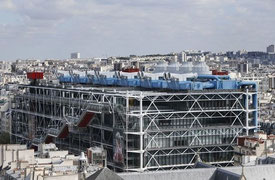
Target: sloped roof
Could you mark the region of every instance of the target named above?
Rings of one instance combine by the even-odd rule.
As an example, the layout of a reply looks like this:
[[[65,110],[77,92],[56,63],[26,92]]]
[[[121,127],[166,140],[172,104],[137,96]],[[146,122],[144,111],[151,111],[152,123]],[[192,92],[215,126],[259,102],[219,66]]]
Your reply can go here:
[[[212,178],[214,173],[215,173],[216,168],[198,168],[194,169],[176,170],[170,170],[154,171],[139,173],[141,172],[121,173],[119,175],[126,180],[173,180],[208,180]]]
[[[209,164],[208,164],[201,162],[196,162],[194,166],[194,168],[215,168],[215,167]]]
[[[260,180],[264,179],[269,180],[275,180],[275,164],[268,164],[266,165],[245,166],[243,170],[240,166],[231,167],[213,168],[200,168],[180,170],[170,170],[145,172],[141,173],[140,172],[126,173],[118,174],[126,180],[166,180],[170,179],[175,180],[224,180],[222,179],[235,180],[240,179],[243,171],[245,176],[247,180]]]
[[[90,176],[85,179],[88,180],[123,180],[123,178],[122,178],[112,171],[110,169],[106,168],[103,168],[99,170]]]
[[[240,180],[241,176],[241,175],[228,171],[223,169],[217,168],[214,174],[213,175],[210,180],[224,180],[222,179],[227,180]]]

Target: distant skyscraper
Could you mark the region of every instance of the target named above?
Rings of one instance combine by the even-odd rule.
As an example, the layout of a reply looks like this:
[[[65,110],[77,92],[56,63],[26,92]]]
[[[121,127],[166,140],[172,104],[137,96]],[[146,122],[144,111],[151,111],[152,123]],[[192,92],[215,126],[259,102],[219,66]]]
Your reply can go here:
[[[275,89],[275,76],[270,76],[269,79],[269,88],[271,89]]]
[[[179,53],[177,58],[179,63],[186,62],[187,61],[187,57],[185,52],[181,52]]]
[[[80,53],[78,52],[74,52],[76,53],[71,53],[71,59],[79,59],[80,57]]]
[[[274,45],[269,45],[267,48],[267,53],[274,53],[275,52],[274,49]]]
[[[239,66],[237,68],[239,73],[243,74],[247,74],[249,71],[249,66],[248,62],[244,62],[237,65]]]

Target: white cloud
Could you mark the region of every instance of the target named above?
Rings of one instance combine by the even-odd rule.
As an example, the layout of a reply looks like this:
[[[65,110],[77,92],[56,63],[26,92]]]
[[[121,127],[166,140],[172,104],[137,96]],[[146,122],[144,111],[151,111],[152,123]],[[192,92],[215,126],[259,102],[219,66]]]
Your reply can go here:
[[[11,10],[15,8],[14,4],[13,4],[12,0],[1,0],[0,3],[0,9],[7,10]]]
[[[150,52],[150,50],[156,52],[169,52],[173,50],[191,49],[222,50],[233,47],[236,49],[251,48],[257,48],[261,46],[266,42],[265,38],[269,38],[275,41],[275,37],[271,31],[274,29],[274,0],[268,0],[263,1],[253,0],[173,0],[134,0],[130,1],[126,0],[96,0],[92,1],[80,0],[30,0],[26,1],[18,0],[2,0],[0,3],[0,8],[10,10],[19,17],[18,24],[9,24],[0,27],[0,38],[10,39],[6,46],[0,46],[6,49],[12,47],[13,43],[20,42],[23,44],[27,42],[31,46],[40,41],[45,42],[40,44],[42,48],[54,49],[55,55],[64,53],[70,49],[76,48],[90,56],[107,52],[111,55]],[[259,43],[256,44],[249,44],[243,41],[244,37],[252,38]],[[40,56],[46,57],[47,53]],[[272,35],[265,35],[269,33]]]

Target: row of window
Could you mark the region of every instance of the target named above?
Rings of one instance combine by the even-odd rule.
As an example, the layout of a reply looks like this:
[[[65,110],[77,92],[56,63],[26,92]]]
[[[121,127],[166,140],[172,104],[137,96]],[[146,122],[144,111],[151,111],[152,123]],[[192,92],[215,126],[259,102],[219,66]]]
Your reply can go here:
[[[227,135],[220,135],[210,136],[190,137],[180,137],[160,138],[153,138],[153,140],[148,138],[149,139],[144,139],[144,146],[150,149],[151,148],[168,148],[186,146],[193,146],[212,145],[231,144],[234,139],[235,135],[234,134],[231,134]]]
[[[225,144],[229,144],[234,143],[233,141],[235,137],[241,129],[242,128],[222,128],[218,130],[216,129],[210,129],[200,130],[188,131],[187,133],[183,131],[181,132],[173,132],[169,134],[168,132],[164,134],[162,133],[154,135],[154,134],[147,135],[146,133],[144,136],[144,147],[151,148],[165,148],[183,146],[193,146],[210,145]]]
[[[194,157],[194,154],[181,154],[179,155],[158,155],[154,156],[154,159],[151,158],[151,156],[146,156],[144,157],[145,161],[145,164],[149,163],[149,168],[150,166],[167,165],[176,165],[185,164],[194,163],[197,161],[197,157]],[[199,155],[202,161],[205,162],[215,162],[230,161],[233,156],[233,153],[231,152],[217,152],[213,153],[200,153]]]

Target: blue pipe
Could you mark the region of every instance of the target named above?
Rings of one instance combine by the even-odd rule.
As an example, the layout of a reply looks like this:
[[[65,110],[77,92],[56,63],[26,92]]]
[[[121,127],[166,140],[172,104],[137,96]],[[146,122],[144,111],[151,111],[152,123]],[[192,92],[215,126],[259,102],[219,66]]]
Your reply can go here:
[[[212,79],[213,81],[213,79],[218,81],[223,79],[224,80],[230,80],[231,79],[230,76],[226,75],[200,75],[196,78],[199,79]]]
[[[198,75],[198,81],[184,81],[162,80],[151,80],[150,78],[142,79],[129,79],[125,78],[121,79],[116,77],[110,77],[110,78],[94,76],[89,77],[83,77],[61,76],[59,78],[60,82],[67,83],[80,83],[87,84],[91,83],[97,85],[115,85],[119,86],[140,87],[148,88],[163,89],[186,90],[192,90],[215,89],[235,89],[240,88],[243,86],[252,86],[257,92],[257,83],[253,82],[249,82],[243,81],[241,82],[233,80],[223,80],[231,78],[228,76],[210,75]],[[199,80],[209,80],[204,82]]]
[[[212,79],[219,81],[217,80],[221,80],[215,75],[200,75],[196,78],[199,79],[211,79],[214,80]]]
[[[238,88],[240,88],[242,86],[252,86],[257,92],[257,83],[256,82],[248,81],[243,81],[239,82]]]
[[[211,89],[215,88],[215,84],[212,82],[203,82],[202,85],[203,85],[203,89]]]
[[[253,112],[253,122],[254,126],[257,126],[258,124],[258,110],[257,112],[258,104],[258,99],[257,94],[258,93],[252,95],[253,104],[253,108],[256,110]]]

